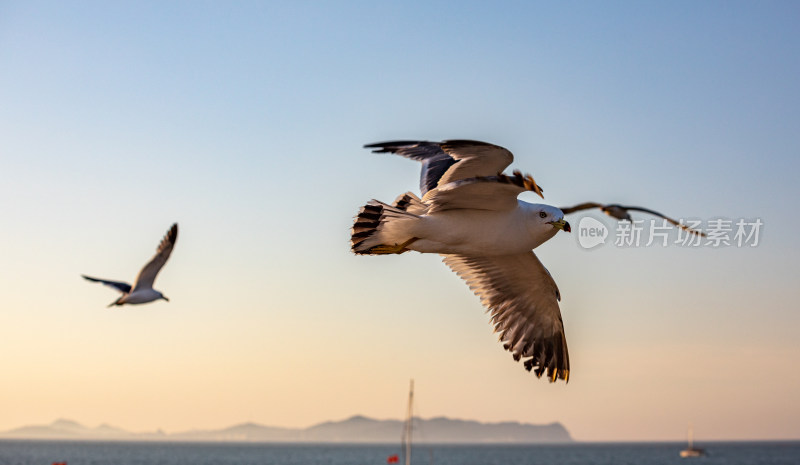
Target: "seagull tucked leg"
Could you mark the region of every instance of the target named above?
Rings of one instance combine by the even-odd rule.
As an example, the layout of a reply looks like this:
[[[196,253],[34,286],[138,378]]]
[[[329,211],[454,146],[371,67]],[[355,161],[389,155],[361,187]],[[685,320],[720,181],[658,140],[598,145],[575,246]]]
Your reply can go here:
[[[377,255],[384,254],[401,254],[410,250],[406,247],[419,239],[420,238],[413,237],[406,241],[401,244],[387,245],[381,245],[375,246],[368,250],[367,254],[373,254]]]

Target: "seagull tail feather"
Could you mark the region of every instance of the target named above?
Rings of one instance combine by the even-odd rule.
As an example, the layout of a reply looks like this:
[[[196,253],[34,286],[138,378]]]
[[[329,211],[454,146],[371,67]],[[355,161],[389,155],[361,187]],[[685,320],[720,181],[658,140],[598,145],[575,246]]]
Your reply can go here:
[[[397,197],[393,203],[392,206],[404,211],[417,215],[421,215],[427,213],[429,206],[422,201],[418,196],[411,192],[407,192]]]
[[[419,216],[406,210],[419,211],[420,205],[426,208],[424,204],[412,194],[413,198],[409,198],[403,203],[404,196],[399,197],[394,206],[375,200],[370,201],[360,209],[351,231],[351,250],[357,254],[399,254],[409,250],[405,247],[417,239],[412,234],[408,234],[408,226],[409,220],[419,219]]]

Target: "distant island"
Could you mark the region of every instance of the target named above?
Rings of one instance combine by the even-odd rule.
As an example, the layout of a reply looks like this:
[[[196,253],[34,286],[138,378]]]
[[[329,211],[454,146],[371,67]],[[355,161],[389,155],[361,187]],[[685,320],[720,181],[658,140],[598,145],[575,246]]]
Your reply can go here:
[[[403,422],[399,420],[379,420],[361,416],[354,416],[341,421],[324,422],[307,428],[288,428],[267,426],[254,423],[245,423],[218,430],[195,430],[168,434],[161,431],[145,433],[135,433],[105,424],[92,428],[70,420],[60,419],[50,424],[26,426],[0,433],[0,439],[114,440],[121,441],[188,441],[229,442],[292,442],[315,443],[394,443],[400,440]],[[540,425],[512,422],[487,423],[441,417],[426,419],[414,417],[414,443],[464,444],[489,444],[493,443],[516,444],[566,443],[573,441],[568,431],[559,423]]]

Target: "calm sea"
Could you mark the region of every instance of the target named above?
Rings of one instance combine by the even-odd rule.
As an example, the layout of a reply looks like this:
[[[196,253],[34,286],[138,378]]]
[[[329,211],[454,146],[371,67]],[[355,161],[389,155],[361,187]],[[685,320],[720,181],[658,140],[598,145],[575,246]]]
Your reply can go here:
[[[54,462],[66,462],[70,465],[252,465],[258,464],[281,465],[380,465],[387,463],[387,457],[400,451],[397,445],[352,445],[165,443],[27,441],[0,440],[0,465],[50,465]],[[800,464],[800,442],[754,443],[702,443],[708,454],[705,458],[681,459],[678,454],[685,444],[657,443],[543,445],[539,446],[493,445],[469,446],[454,445],[436,446],[421,445],[412,452],[412,462],[416,465],[525,465],[548,464],[643,465],[691,464],[714,465],[796,465]]]

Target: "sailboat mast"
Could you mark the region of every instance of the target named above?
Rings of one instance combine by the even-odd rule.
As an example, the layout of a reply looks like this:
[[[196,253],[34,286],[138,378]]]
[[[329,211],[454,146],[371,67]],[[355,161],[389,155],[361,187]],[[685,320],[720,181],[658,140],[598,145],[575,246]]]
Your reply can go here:
[[[690,422],[688,429],[688,447],[689,449],[693,449],[693,428],[691,423]]]
[[[413,416],[413,400],[414,380],[411,378],[410,383],[409,394],[404,435],[405,439],[404,443],[405,447],[405,465],[410,465],[411,455],[412,426]]]

